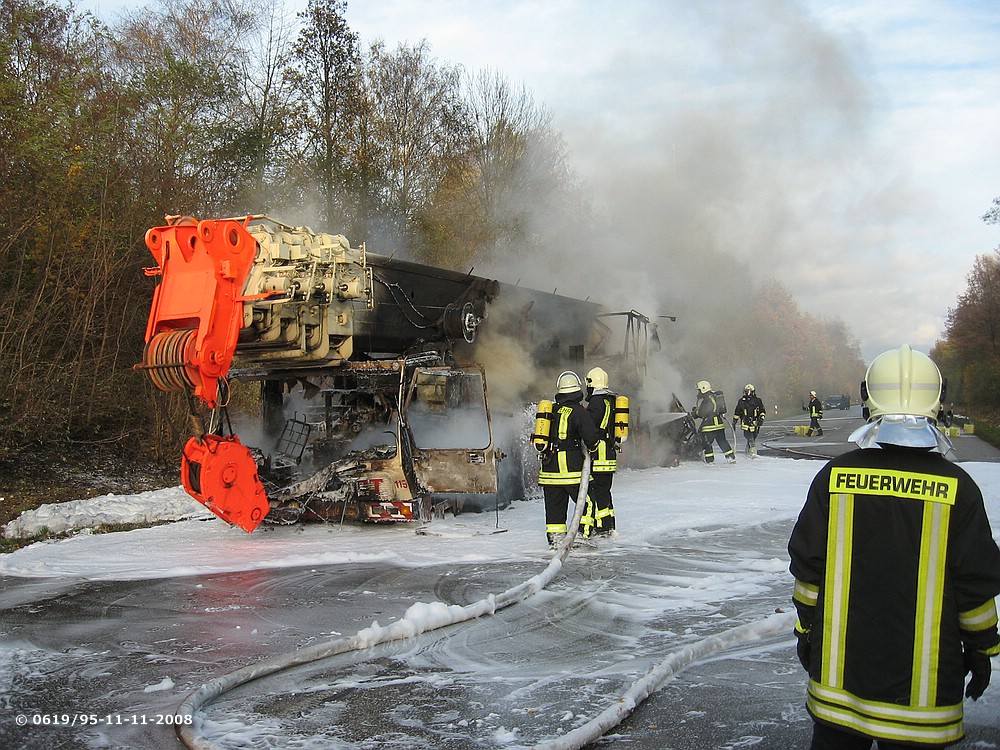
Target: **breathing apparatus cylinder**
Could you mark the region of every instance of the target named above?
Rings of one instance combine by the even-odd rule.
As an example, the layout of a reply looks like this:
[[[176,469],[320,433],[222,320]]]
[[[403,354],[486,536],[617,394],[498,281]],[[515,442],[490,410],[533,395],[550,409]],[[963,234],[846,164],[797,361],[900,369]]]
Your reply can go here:
[[[614,437],[619,442],[624,443],[628,437],[629,425],[629,400],[627,396],[620,395],[615,398],[614,431]]]
[[[553,403],[549,400],[539,400],[534,431],[530,438],[532,443],[538,452],[543,452],[548,449],[550,442],[549,438],[551,430]]]

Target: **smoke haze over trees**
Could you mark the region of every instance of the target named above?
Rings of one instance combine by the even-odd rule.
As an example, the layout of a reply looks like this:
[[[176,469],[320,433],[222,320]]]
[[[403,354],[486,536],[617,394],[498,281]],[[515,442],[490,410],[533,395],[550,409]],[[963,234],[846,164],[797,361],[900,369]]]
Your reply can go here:
[[[841,321],[815,319],[779,282],[695,234],[648,237],[619,264],[621,245],[642,236],[642,202],[630,214],[606,215],[569,167],[565,145],[544,107],[497,71],[472,71],[434,58],[428,42],[389,48],[379,41],[366,44],[351,31],[343,0],[312,0],[298,19],[282,17],[279,5],[217,0],[167,0],[123,17],[113,28],[65,3],[42,0],[0,0],[0,253],[3,320],[0,330],[0,455],[40,439],[99,442],[173,459],[187,405],[153,390],[131,367],[142,359],[144,328],[154,283],[141,270],[154,264],[142,240],[147,229],[163,224],[164,213],[210,218],[262,213],[366,243],[369,250],[532,287],[598,301],[613,310],[636,309],[658,322],[663,349],[656,364],[657,387],[690,401],[697,379],[734,394],[751,381],[768,404],[798,405],[810,390],[854,395],[864,370],[859,343]]]

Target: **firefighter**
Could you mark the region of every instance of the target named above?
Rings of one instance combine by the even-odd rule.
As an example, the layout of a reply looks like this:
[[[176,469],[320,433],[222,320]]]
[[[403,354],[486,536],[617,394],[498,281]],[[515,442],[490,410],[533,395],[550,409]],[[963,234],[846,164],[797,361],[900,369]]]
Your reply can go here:
[[[546,534],[550,548],[554,549],[560,546],[567,533],[566,517],[569,500],[576,501],[581,486],[584,457],[583,449],[593,452],[597,447],[599,440],[598,429],[582,404],[583,396],[583,385],[578,375],[571,371],[564,371],[557,379],[557,390],[554,400],[547,439],[544,445],[540,445],[540,460],[539,483],[543,490],[546,521]]]
[[[617,468],[617,455],[620,445],[615,436],[615,419],[617,395],[609,390],[609,380],[607,372],[599,367],[595,367],[586,374],[587,396],[586,408],[599,433],[599,442],[593,455],[587,508],[582,519],[583,527],[581,532],[585,538],[593,537],[612,538],[616,536],[612,489],[613,478]]]
[[[810,391],[810,399],[808,405],[803,407],[803,411],[808,411],[810,418],[810,425],[806,435],[813,436],[819,436],[823,435],[823,431],[820,425],[820,420],[823,416],[823,410],[822,403],[818,398],[816,391]]]
[[[795,589],[797,653],[809,676],[806,706],[814,721],[812,748],[868,749],[876,739],[880,748],[941,748],[963,739],[963,695],[977,700],[989,684],[992,657],[1000,654],[995,597],[1000,591],[1000,551],[993,539],[980,488],[960,466],[944,458],[952,446],[935,424],[943,387],[940,371],[927,356],[904,345],[874,359],[862,383],[862,399],[869,411],[869,421],[849,437],[859,448],[830,460],[814,478],[788,544]]]
[[[714,450],[713,443],[717,442],[728,462],[736,463],[735,453],[726,436],[726,424],[725,417],[727,411],[723,391],[713,391],[710,382],[702,380],[697,383],[697,401],[691,415],[702,420],[698,430],[702,437],[705,463],[714,464]]]
[[[756,395],[754,385],[749,383],[745,386],[743,395],[734,410],[733,421],[734,432],[739,421],[746,440],[746,454],[752,458],[757,456],[755,441],[766,416],[766,409],[761,399]]]

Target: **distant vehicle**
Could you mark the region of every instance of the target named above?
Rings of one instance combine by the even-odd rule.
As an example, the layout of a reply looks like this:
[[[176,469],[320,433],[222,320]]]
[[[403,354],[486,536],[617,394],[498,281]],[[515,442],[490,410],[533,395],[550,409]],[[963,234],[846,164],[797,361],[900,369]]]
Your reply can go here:
[[[839,409],[846,410],[850,408],[851,404],[850,396],[846,394],[839,395],[828,396],[824,403],[824,407],[827,409]]]

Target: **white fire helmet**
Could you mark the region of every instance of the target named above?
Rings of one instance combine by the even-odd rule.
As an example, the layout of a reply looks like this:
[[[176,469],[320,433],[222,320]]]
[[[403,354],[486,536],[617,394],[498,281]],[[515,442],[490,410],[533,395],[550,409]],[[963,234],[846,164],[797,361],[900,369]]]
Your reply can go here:
[[[606,371],[599,367],[595,367],[588,372],[586,376],[587,385],[596,390],[605,389],[608,387],[609,381],[608,375]]]
[[[579,377],[575,372],[569,371],[565,371],[559,375],[557,382],[557,394],[564,394],[573,393],[578,391],[582,391],[582,383]]]
[[[813,390],[811,390],[809,395],[814,398],[817,397],[817,392]]]
[[[886,414],[920,416],[936,421],[941,399],[943,381],[940,371],[930,358],[904,344],[897,349],[885,352],[877,357],[868,368],[862,386],[862,397],[872,419]]]
[[[705,380],[697,382],[697,389],[699,393],[707,393],[712,390],[710,382]]]
[[[749,395],[755,393],[755,388],[753,384],[749,383],[745,386],[744,390],[745,394]]]

